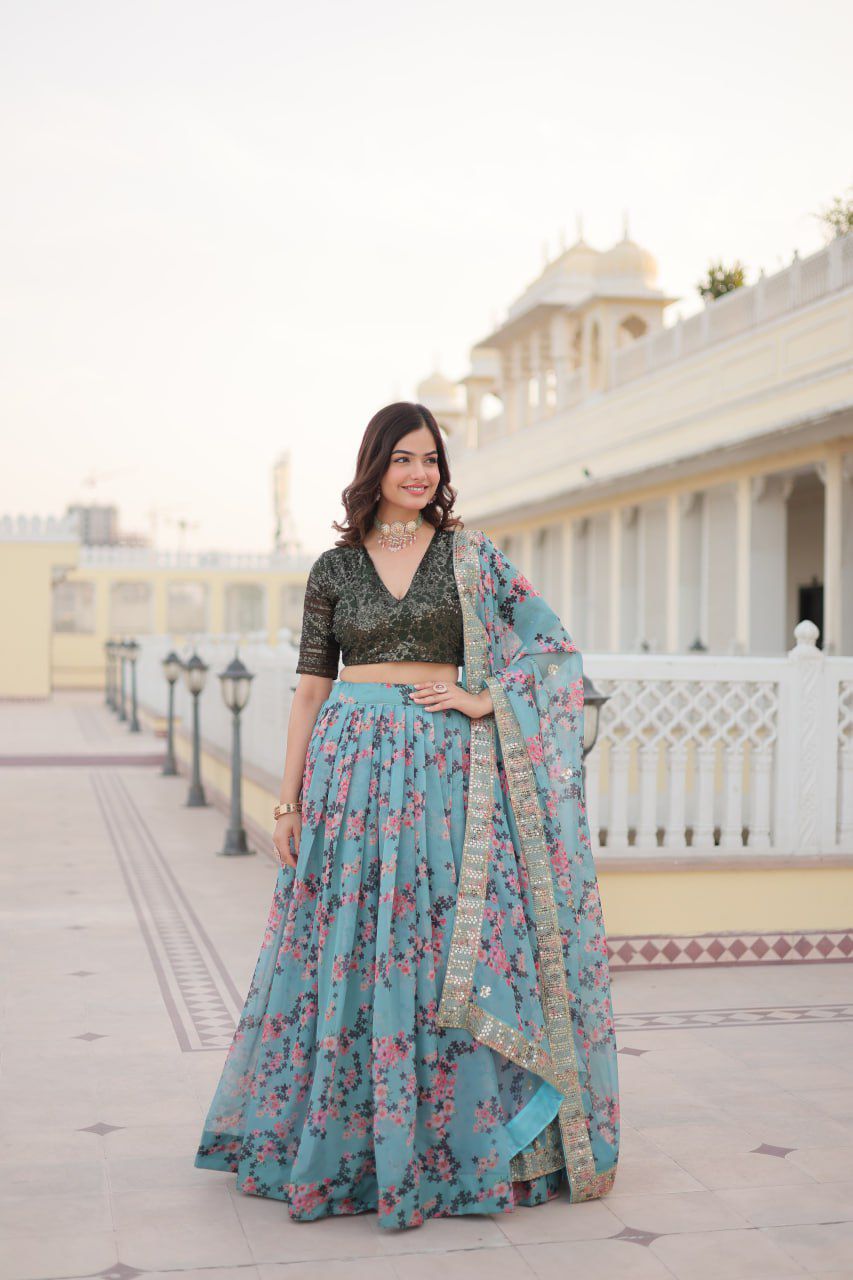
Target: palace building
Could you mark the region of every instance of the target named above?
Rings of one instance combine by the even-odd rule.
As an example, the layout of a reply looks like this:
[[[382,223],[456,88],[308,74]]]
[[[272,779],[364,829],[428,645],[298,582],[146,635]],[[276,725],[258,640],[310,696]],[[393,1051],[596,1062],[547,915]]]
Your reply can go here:
[[[657,261],[627,236],[604,252],[580,239],[551,262],[510,306],[503,322],[471,348],[469,373],[454,383],[437,372],[418,386],[418,397],[435,411],[448,434],[459,512],[467,524],[485,528],[551,601],[582,649],[601,652],[780,654],[789,648],[794,626],[805,618],[818,624],[825,653],[853,653],[853,235],[836,238],[824,249],[707,304],[697,313],[667,324],[667,313],[678,299],[659,287]]]

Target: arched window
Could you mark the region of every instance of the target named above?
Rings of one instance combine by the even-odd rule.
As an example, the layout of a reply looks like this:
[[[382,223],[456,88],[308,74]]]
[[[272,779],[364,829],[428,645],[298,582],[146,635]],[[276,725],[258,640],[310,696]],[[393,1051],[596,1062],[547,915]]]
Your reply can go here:
[[[109,629],[112,634],[151,634],[153,630],[153,591],[151,583],[144,580],[138,581],[119,581],[111,583],[109,599]]]
[[[648,326],[645,320],[635,314],[631,314],[622,320],[617,328],[616,341],[617,348],[623,347],[643,336],[648,332]]]
[[[83,634],[93,634],[95,630],[95,599],[96,591],[95,582],[66,580],[57,584],[53,590],[53,632],[58,633]]]
[[[191,581],[183,582],[178,581],[167,584],[167,631],[176,633],[205,632],[208,628],[207,618],[208,590],[206,584]]]
[[[600,328],[597,321],[593,321],[590,332],[589,379],[591,389],[598,389],[601,384],[601,347]]]

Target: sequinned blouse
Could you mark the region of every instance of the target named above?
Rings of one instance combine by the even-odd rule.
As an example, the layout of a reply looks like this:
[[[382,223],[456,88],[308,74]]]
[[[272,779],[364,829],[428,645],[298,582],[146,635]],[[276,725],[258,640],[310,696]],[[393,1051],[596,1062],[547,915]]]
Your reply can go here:
[[[465,664],[462,614],[453,567],[453,530],[434,531],[405,595],[399,600],[384,585],[368,551],[362,546],[332,547],[321,554],[312,566],[307,579],[297,672],[336,678],[341,656],[345,666],[404,660]]]

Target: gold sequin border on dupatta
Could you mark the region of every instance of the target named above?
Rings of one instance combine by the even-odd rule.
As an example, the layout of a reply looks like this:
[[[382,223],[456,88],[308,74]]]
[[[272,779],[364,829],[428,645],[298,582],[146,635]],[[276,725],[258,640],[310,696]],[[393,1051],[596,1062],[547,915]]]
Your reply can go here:
[[[554,1085],[564,1097],[557,1118],[529,1148],[511,1159],[512,1180],[528,1179],[566,1167],[573,1202],[605,1195],[613,1180],[612,1171],[598,1176],[594,1163],[578,1077],[565,968],[550,863],[532,765],[516,719],[502,686],[489,673],[488,637],[474,604],[480,569],[476,542],[463,530],[455,529],[453,562],[462,611],[467,689],[474,694],[489,687],[495,714],[472,720],[468,805],[454,925],[438,1016],[438,1025],[468,1030],[476,1039]],[[495,731],[499,734],[515,819],[532,894],[540,957],[540,986],[550,1053],[474,1003],[474,973],[482,935],[496,771]]]

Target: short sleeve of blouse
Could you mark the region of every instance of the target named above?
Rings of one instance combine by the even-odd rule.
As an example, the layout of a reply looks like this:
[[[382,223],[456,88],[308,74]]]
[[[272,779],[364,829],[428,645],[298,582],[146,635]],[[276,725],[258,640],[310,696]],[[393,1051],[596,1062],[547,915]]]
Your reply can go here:
[[[333,679],[337,678],[340,652],[340,646],[334,635],[332,626],[335,601],[327,580],[327,568],[322,554],[314,563],[309,573],[306,585],[298,661],[295,669],[297,674],[303,673],[327,677]]]

